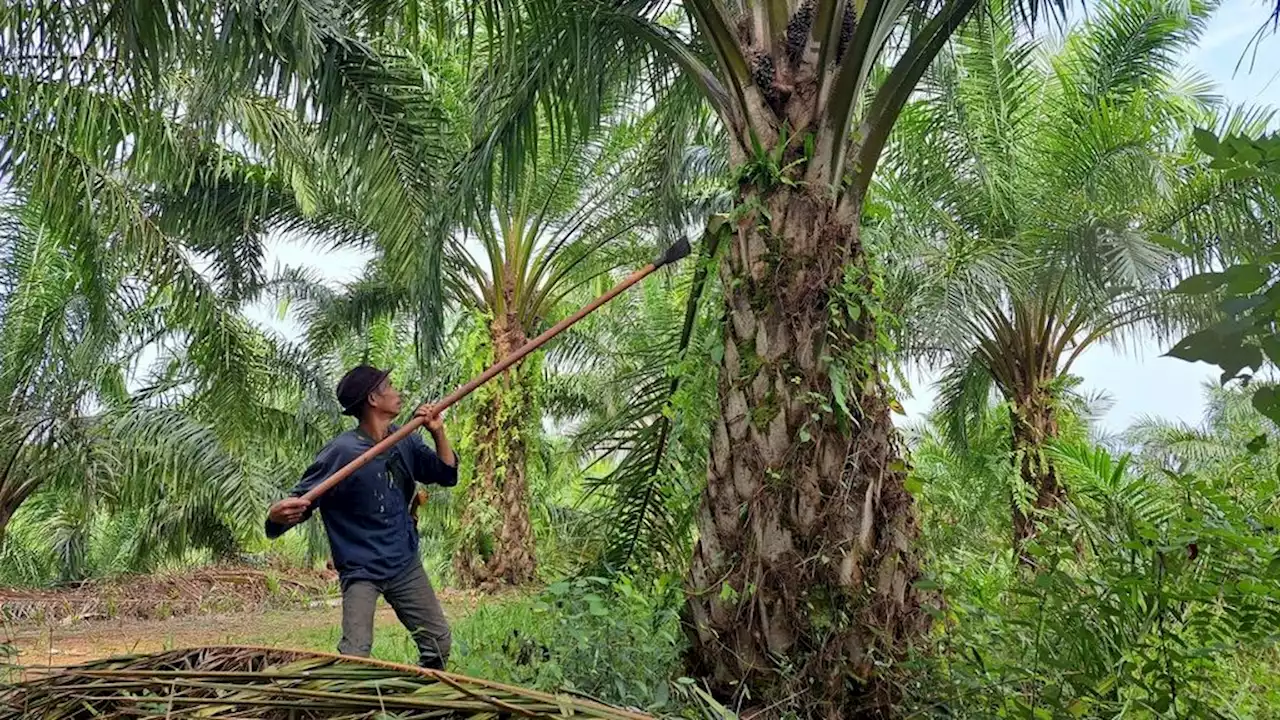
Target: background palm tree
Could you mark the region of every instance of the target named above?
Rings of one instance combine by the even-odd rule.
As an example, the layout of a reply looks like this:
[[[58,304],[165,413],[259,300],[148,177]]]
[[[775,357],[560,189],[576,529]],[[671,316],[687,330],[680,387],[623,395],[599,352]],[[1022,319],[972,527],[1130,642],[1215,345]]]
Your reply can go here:
[[[1141,1],[1103,4],[1097,17],[1068,33],[1060,49],[1045,51],[1037,40],[1020,40],[1008,20],[983,18],[968,25],[944,60],[934,65],[922,87],[926,97],[909,105],[895,132],[892,158],[877,185],[876,241],[897,264],[893,286],[902,298],[910,352],[949,363],[939,391],[954,442],[964,446],[966,419],[984,408],[993,386],[1010,406],[1011,447],[1024,484],[1013,495],[1013,528],[1018,545],[1036,534],[1032,510],[1056,506],[1066,493],[1043,449],[1059,435],[1058,410],[1065,378],[1078,356],[1096,343],[1177,326],[1191,308],[1177,307],[1165,293],[1187,269],[1187,261],[1171,250],[1175,243],[1198,248],[1200,261],[1225,256],[1265,235],[1277,209],[1257,182],[1235,182],[1206,166],[1189,142],[1194,123],[1213,119],[1218,102],[1202,79],[1175,76],[1176,59],[1195,42],[1212,7]],[[1265,114],[1223,114],[1222,125],[1265,124]]]
[[[594,142],[581,144],[558,158],[546,158],[541,170],[530,168],[514,192],[495,201],[488,218],[471,223],[447,257],[455,294],[464,305],[484,318],[489,340],[484,364],[501,361],[570,310],[595,279],[652,255],[656,243],[641,234],[649,200],[626,168],[632,157],[635,129],[620,126]],[[523,584],[533,579],[535,570],[526,467],[531,443],[526,433],[540,433],[543,363],[539,353],[479,392],[475,432],[480,453],[461,524],[467,531],[455,557],[455,574],[466,585]],[[465,246],[473,238],[478,250]]]
[[[1194,474],[1215,486],[1249,511],[1257,522],[1273,514],[1276,507],[1276,489],[1280,487],[1280,450],[1276,424],[1253,408],[1250,398],[1261,382],[1247,387],[1225,388],[1209,384],[1202,386],[1206,406],[1203,421],[1195,424],[1143,417],[1125,432],[1124,441],[1134,448],[1135,462],[1144,471],[1152,475],[1159,473]]]
[[[358,236],[349,228],[318,218],[321,197],[358,198],[363,208],[381,210],[391,160],[383,150],[388,118],[404,115],[395,87],[424,83],[422,73],[407,71],[402,54],[386,62],[354,31],[376,11],[344,16],[315,5],[236,8],[220,3],[182,3],[163,11],[87,1],[72,11],[58,3],[33,2],[1,13],[0,173],[24,206],[26,231],[5,237],[13,284],[5,301],[6,361],[9,449],[1,515],[4,520],[40,485],[51,466],[32,454],[37,448],[70,456],[74,445],[56,446],[53,427],[79,427],[104,411],[178,408],[210,431],[228,451],[245,448],[257,438],[299,432],[286,394],[298,400],[310,381],[300,372],[265,402],[261,389],[306,364],[254,331],[238,313],[261,282],[265,236],[272,231],[309,229],[316,237],[343,240]],[[337,189],[313,185],[315,149],[336,147],[366,156]],[[139,376],[139,358],[158,352],[163,362],[150,377]],[[383,214],[377,226],[387,230],[406,215]],[[197,438],[174,425],[175,444]],[[390,123],[402,129],[433,111]],[[144,386],[131,397],[125,378],[140,380]],[[87,452],[93,432],[76,438]]]
[[[43,487],[46,495],[32,513],[56,513],[65,520],[64,573],[76,574],[76,555],[103,512],[140,513],[137,560],[212,544],[227,553],[256,530],[258,512],[281,474],[299,467],[292,441],[312,442],[335,417],[315,367],[291,349],[257,332],[239,313],[261,286],[266,238],[272,232],[306,231],[318,238],[340,241],[360,236],[320,214],[319,203],[334,191],[314,185],[313,151],[349,130],[377,126],[368,113],[397,110],[384,96],[387,67],[365,46],[307,12],[293,16],[295,34],[270,41],[271,25],[218,5],[184,4],[177,14],[112,9],[109,3],[84,3],[76,11],[37,1],[2,15],[5,44],[0,170],[23,204],[31,238],[9,235],[13,293],[6,298],[6,371],[12,436],[4,494],[5,516]],[[329,117],[323,87],[344,81],[353,92],[365,81],[369,107],[347,102],[343,118]],[[298,124],[285,98],[314,110],[310,124]],[[347,182],[367,193],[376,182],[354,171]],[[222,38],[198,34],[220,23]],[[243,65],[221,65],[238,53]]]
[[[7,407],[0,433],[0,535],[22,507],[28,527],[41,527],[40,546],[53,548],[62,578],[80,578],[86,571],[88,540],[109,516],[134,516],[136,531],[116,554],[128,568],[138,568],[193,548],[233,555],[257,526],[251,519],[267,496],[275,457],[265,449],[271,441],[294,440],[308,428],[291,412],[286,420],[270,423],[272,407],[256,388],[274,387],[276,394],[301,391],[280,372],[268,379],[252,372],[271,350],[237,318],[221,315],[209,318],[203,328],[238,334],[208,333],[226,353],[250,352],[251,358],[235,358],[237,374],[225,373],[200,342],[174,341],[184,355],[160,354],[155,384],[130,391],[135,368],[147,356],[193,327],[176,321],[171,291],[146,286],[129,272],[129,257],[108,243],[84,237],[75,240],[45,223],[38,208],[22,204],[5,208],[0,223],[0,339],[0,391]],[[251,436],[237,434],[243,423],[218,426],[226,411],[224,394],[253,403],[239,406],[266,419]],[[238,391],[247,385],[254,390],[252,397]]]
[[[641,122],[618,125],[557,153],[546,152],[537,167],[529,166],[513,192],[496,201],[488,212],[451,231],[442,251],[443,299],[481,323],[483,339],[455,359],[447,375],[461,382],[511,354],[551,324],[579,306],[613,271],[649,260],[656,248],[649,226],[650,192],[638,183],[639,142],[648,134]],[[466,588],[525,584],[536,576],[526,464],[540,440],[547,372],[570,372],[605,359],[580,327],[560,339],[548,367],[546,353],[541,350],[478,391],[468,402],[467,418],[460,431],[474,450],[475,462],[455,540],[454,576]],[[294,272],[279,278],[273,287],[290,299],[306,301],[311,351],[322,354],[340,337],[367,332],[374,318],[415,317],[419,311],[414,285],[400,282],[391,266],[397,261],[424,268],[432,262],[433,247],[420,244],[407,253],[381,255],[362,279],[335,297]],[[427,344],[413,361],[420,371],[432,360]],[[360,218],[351,216],[344,222],[356,227]]]

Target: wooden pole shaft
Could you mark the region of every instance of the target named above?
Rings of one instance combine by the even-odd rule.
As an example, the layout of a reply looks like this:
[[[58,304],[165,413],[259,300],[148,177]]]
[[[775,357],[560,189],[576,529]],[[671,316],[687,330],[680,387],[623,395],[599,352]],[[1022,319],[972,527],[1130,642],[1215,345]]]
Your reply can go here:
[[[307,492],[302,497],[312,503],[324,493],[368,462],[384,452],[420,428],[429,416],[437,415],[516,363],[560,333],[655,271],[659,266],[652,263],[633,273],[613,288],[527,343],[510,355],[492,366],[436,403],[428,415],[415,417]]]

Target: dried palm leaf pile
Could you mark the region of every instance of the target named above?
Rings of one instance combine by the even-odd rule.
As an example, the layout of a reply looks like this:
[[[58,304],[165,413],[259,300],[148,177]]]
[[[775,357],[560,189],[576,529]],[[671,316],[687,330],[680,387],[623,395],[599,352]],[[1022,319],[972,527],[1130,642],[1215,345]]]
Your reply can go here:
[[[21,588],[0,588],[0,619],[17,623],[70,622],[119,617],[143,619],[165,619],[172,616],[219,612],[245,612],[270,607],[290,607],[305,606],[319,598],[336,595],[337,584],[321,573],[293,570],[286,574],[235,566],[219,566],[200,570],[150,576],[135,575],[88,581],[71,586],[48,590]]]
[[[209,647],[108,659],[56,670],[0,690],[0,720],[119,718],[240,718],[301,720],[312,718],[351,720],[362,718],[385,720],[584,717],[611,720],[648,720],[648,715],[616,709],[588,700],[527,690],[462,676],[394,664],[302,651],[247,647]]]

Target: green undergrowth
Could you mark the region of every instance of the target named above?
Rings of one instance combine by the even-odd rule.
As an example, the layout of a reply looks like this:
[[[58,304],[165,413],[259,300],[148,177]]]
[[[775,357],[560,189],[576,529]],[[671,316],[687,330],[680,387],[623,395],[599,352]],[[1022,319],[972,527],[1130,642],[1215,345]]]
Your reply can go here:
[[[449,617],[454,639],[449,671],[552,692],[568,691],[619,706],[636,708],[662,715],[701,717],[692,702],[695,691],[687,679],[679,678],[679,656],[685,645],[678,618],[683,596],[678,578],[668,577],[642,581],[628,578],[609,579],[589,577],[559,581],[532,595],[503,598],[483,604],[463,617]],[[418,654],[407,632],[399,625],[378,627],[372,654],[379,659],[415,665]],[[332,652],[341,634],[336,625],[291,639],[297,646]]]
[[[926,522],[923,544],[933,630],[923,651],[906,669],[910,678],[903,715],[922,718],[1134,718],[1211,718],[1255,720],[1280,717],[1280,519],[1276,504],[1280,467],[1254,451],[1239,451],[1232,474],[1218,477],[1135,466],[1132,457],[1081,444],[1057,446],[1051,450],[1058,471],[1074,491],[1066,507],[1043,514],[1040,538],[1026,548],[1036,567],[1019,566],[1008,544],[1007,506],[976,507],[960,543],[948,528]],[[951,483],[964,483],[972,495],[979,477],[942,474],[922,478],[922,508],[927,517],[937,513]],[[1257,476],[1243,477],[1250,462],[1264,469]]]

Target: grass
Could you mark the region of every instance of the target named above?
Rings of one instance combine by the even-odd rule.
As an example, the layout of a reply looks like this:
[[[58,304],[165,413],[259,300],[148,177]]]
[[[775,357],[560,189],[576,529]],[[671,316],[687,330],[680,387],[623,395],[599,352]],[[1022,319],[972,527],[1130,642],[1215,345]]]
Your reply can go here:
[[[372,657],[385,661],[408,664],[417,664],[417,651],[406,629],[397,622],[392,623],[379,623],[375,628]],[[289,643],[293,647],[324,652],[336,652],[336,647],[341,637],[341,625],[334,624],[326,627],[307,628],[289,637]],[[257,642],[266,642],[270,639],[279,639],[264,637],[247,640],[248,645]],[[450,666],[449,671],[462,672]]]
[[[453,633],[453,646],[448,671],[551,692],[567,690],[611,704],[661,713],[681,706],[677,676],[683,640],[678,625],[679,585],[673,580],[657,580],[638,588],[628,580],[587,579],[556,583],[534,597],[514,595],[491,600],[468,613],[446,611]],[[417,664],[417,651],[406,629],[394,622],[377,626],[371,656],[386,661]],[[336,622],[330,626],[307,629],[290,636],[289,646],[332,653],[342,633]]]

